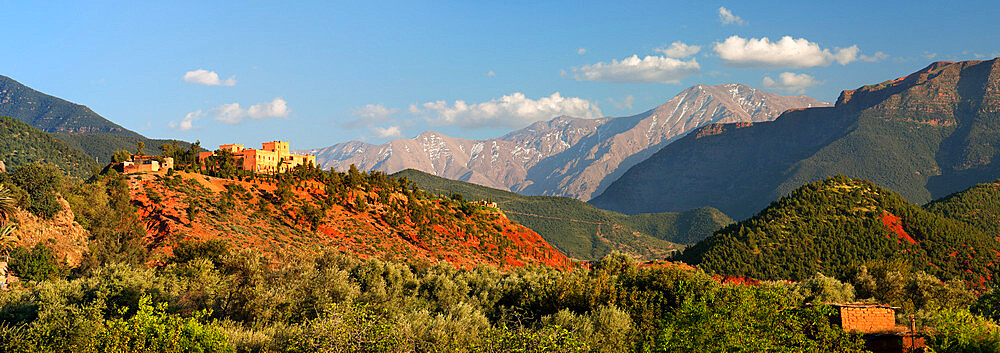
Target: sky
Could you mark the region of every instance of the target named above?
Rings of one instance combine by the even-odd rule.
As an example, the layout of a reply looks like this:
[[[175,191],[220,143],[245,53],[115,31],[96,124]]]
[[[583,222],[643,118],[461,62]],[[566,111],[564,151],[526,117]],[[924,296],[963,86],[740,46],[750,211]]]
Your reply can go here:
[[[451,136],[474,139],[491,138],[562,114],[586,118],[635,115],[663,103],[687,87],[699,84],[741,83],[782,94],[802,94],[833,103],[841,91],[904,76],[939,60],[973,60],[1000,57],[1000,34],[994,23],[1000,11],[999,2],[848,1],[826,2],[802,1],[606,1],[399,1],[319,1],[161,2],[145,1],[27,2],[0,1],[0,15],[5,21],[0,73],[42,92],[87,106],[106,118],[148,137],[200,141],[204,147],[233,142],[251,145],[276,139],[292,142],[292,148],[317,148],[352,140],[379,143],[432,130]]]

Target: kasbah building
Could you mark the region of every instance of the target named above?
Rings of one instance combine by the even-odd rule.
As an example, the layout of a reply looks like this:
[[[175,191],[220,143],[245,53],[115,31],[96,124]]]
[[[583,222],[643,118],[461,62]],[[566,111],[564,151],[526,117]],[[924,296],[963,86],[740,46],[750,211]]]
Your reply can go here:
[[[282,173],[295,167],[301,165],[316,165],[315,155],[305,155],[291,154],[289,143],[281,141],[264,142],[261,149],[245,148],[244,145],[232,144],[220,145],[218,150],[225,150],[231,152],[237,160],[237,163],[241,163],[241,169],[258,173]],[[215,154],[212,152],[201,152],[198,157],[199,163],[204,166],[205,160]]]

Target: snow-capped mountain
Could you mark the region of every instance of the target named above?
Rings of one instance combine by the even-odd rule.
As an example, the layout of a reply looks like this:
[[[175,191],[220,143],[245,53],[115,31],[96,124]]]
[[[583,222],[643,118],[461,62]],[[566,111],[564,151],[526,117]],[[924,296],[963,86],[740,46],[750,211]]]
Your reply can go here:
[[[565,196],[586,200],[599,193],[632,166],[642,161],[667,144],[704,125],[714,123],[771,121],[788,109],[830,105],[806,96],[783,96],[739,84],[724,84],[713,86],[699,85],[688,88],[662,105],[638,115],[615,118],[585,119],[563,116],[537,123],[495,139],[473,140],[450,137],[431,131],[425,132],[412,139],[398,139],[379,145],[353,141],[318,149],[300,151],[317,155],[317,160],[323,167],[346,171],[352,163],[362,170],[379,170],[391,173],[412,168],[447,178],[465,181],[526,194]]]

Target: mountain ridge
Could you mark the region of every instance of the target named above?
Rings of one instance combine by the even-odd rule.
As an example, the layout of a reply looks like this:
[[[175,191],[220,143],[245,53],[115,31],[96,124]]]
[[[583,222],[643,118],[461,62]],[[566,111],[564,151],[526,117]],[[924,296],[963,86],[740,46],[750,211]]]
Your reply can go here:
[[[62,141],[71,147],[81,150],[92,159],[97,159],[102,162],[109,162],[115,150],[122,149],[134,152],[137,142],[143,142],[145,146],[144,154],[158,154],[160,145],[174,141],[165,139],[151,139],[121,126],[103,117],[86,106],[68,101],[36,90],[6,76],[0,75],[0,116],[8,116],[34,127]],[[183,142],[180,146],[187,147],[189,143]]]
[[[743,125],[728,124],[704,126],[668,146],[632,168],[600,195],[589,201],[597,206],[625,213],[674,211],[694,205],[715,207],[736,218],[747,217],[777,198],[804,184],[836,174],[865,179],[899,193],[912,202],[924,203],[980,182],[993,180],[1000,175],[1000,163],[991,162],[1000,151],[992,146],[1000,136],[1000,64],[995,60],[953,63],[939,62],[903,77],[843,92],[837,106],[787,111],[774,121]]]
[[[412,139],[395,139],[379,146],[355,141],[342,143],[324,148],[300,151],[315,154],[322,167],[345,170],[353,163],[363,170],[379,170],[391,173],[410,168],[421,170],[443,177],[531,195],[565,196],[586,200],[602,190],[626,170],[669,143],[700,126],[715,122],[768,121],[789,108],[829,105],[805,96],[782,96],[739,84],[725,84],[716,86],[698,85],[686,89],[665,103],[645,112],[627,117],[587,119],[561,116],[548,121],[541,121],[494,139],[472,140],[449,137],[432,131],[425,132]]]

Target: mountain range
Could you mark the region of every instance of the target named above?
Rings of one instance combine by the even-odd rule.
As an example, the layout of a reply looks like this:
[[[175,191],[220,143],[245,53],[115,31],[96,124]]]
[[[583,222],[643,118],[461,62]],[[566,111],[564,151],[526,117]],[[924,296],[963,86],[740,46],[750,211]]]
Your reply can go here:
[[[159,146],[172,140],[149,139],[136,132],[127,129],[101,116],[86,106],[70,102],[35,90],[11,78],[0,75],[0,116],[8,116],[41,130],[62,141],[70,147],[83,151],[89,158],[104,162],[110,161],[112,155],[118,148],[134,152],[137,142],[143,142],[145,146],[144,154],[159,154]],[[179,143],[184,147],[190,146],[186,143]]]
[[[685,210],[693,207],[712,206],[737,219],[745,218],[801,185],[833,175],[841,175],[865,179],[900,194],[911,202],[922,203],[998,177],[1000,171],[1000,59],[983,61],[937,62],[908,76],[843,92],[834,107],[799,109],[786,112],[772,122],[721,124],[707,125],[668,145],[631,169],[590,202],[598,207],[628,214]]]
[[[807,96],[783,96],[739,84],[724,84],[715,86],[699,85],[688,88],[662,105],[638,115],[614,118],[585,119],[563,116],[537,123],[495,139],[473,140],[450,137],[429,130],[411,139],[397,139],[378,146],[356,141],[341,143],[325,148],[299,151],[317,155],[317,160],[323,167],[346,171],[352,163],[362,170],[377,170],[392,173],[407,169],[417,169],[439,176],[530,195],[566,196],[586,200],[599,193],[631,167],[648,157],[666,145],[701,126],[720,123],[752,123],[772,120],[787,109],[829,106]]]

